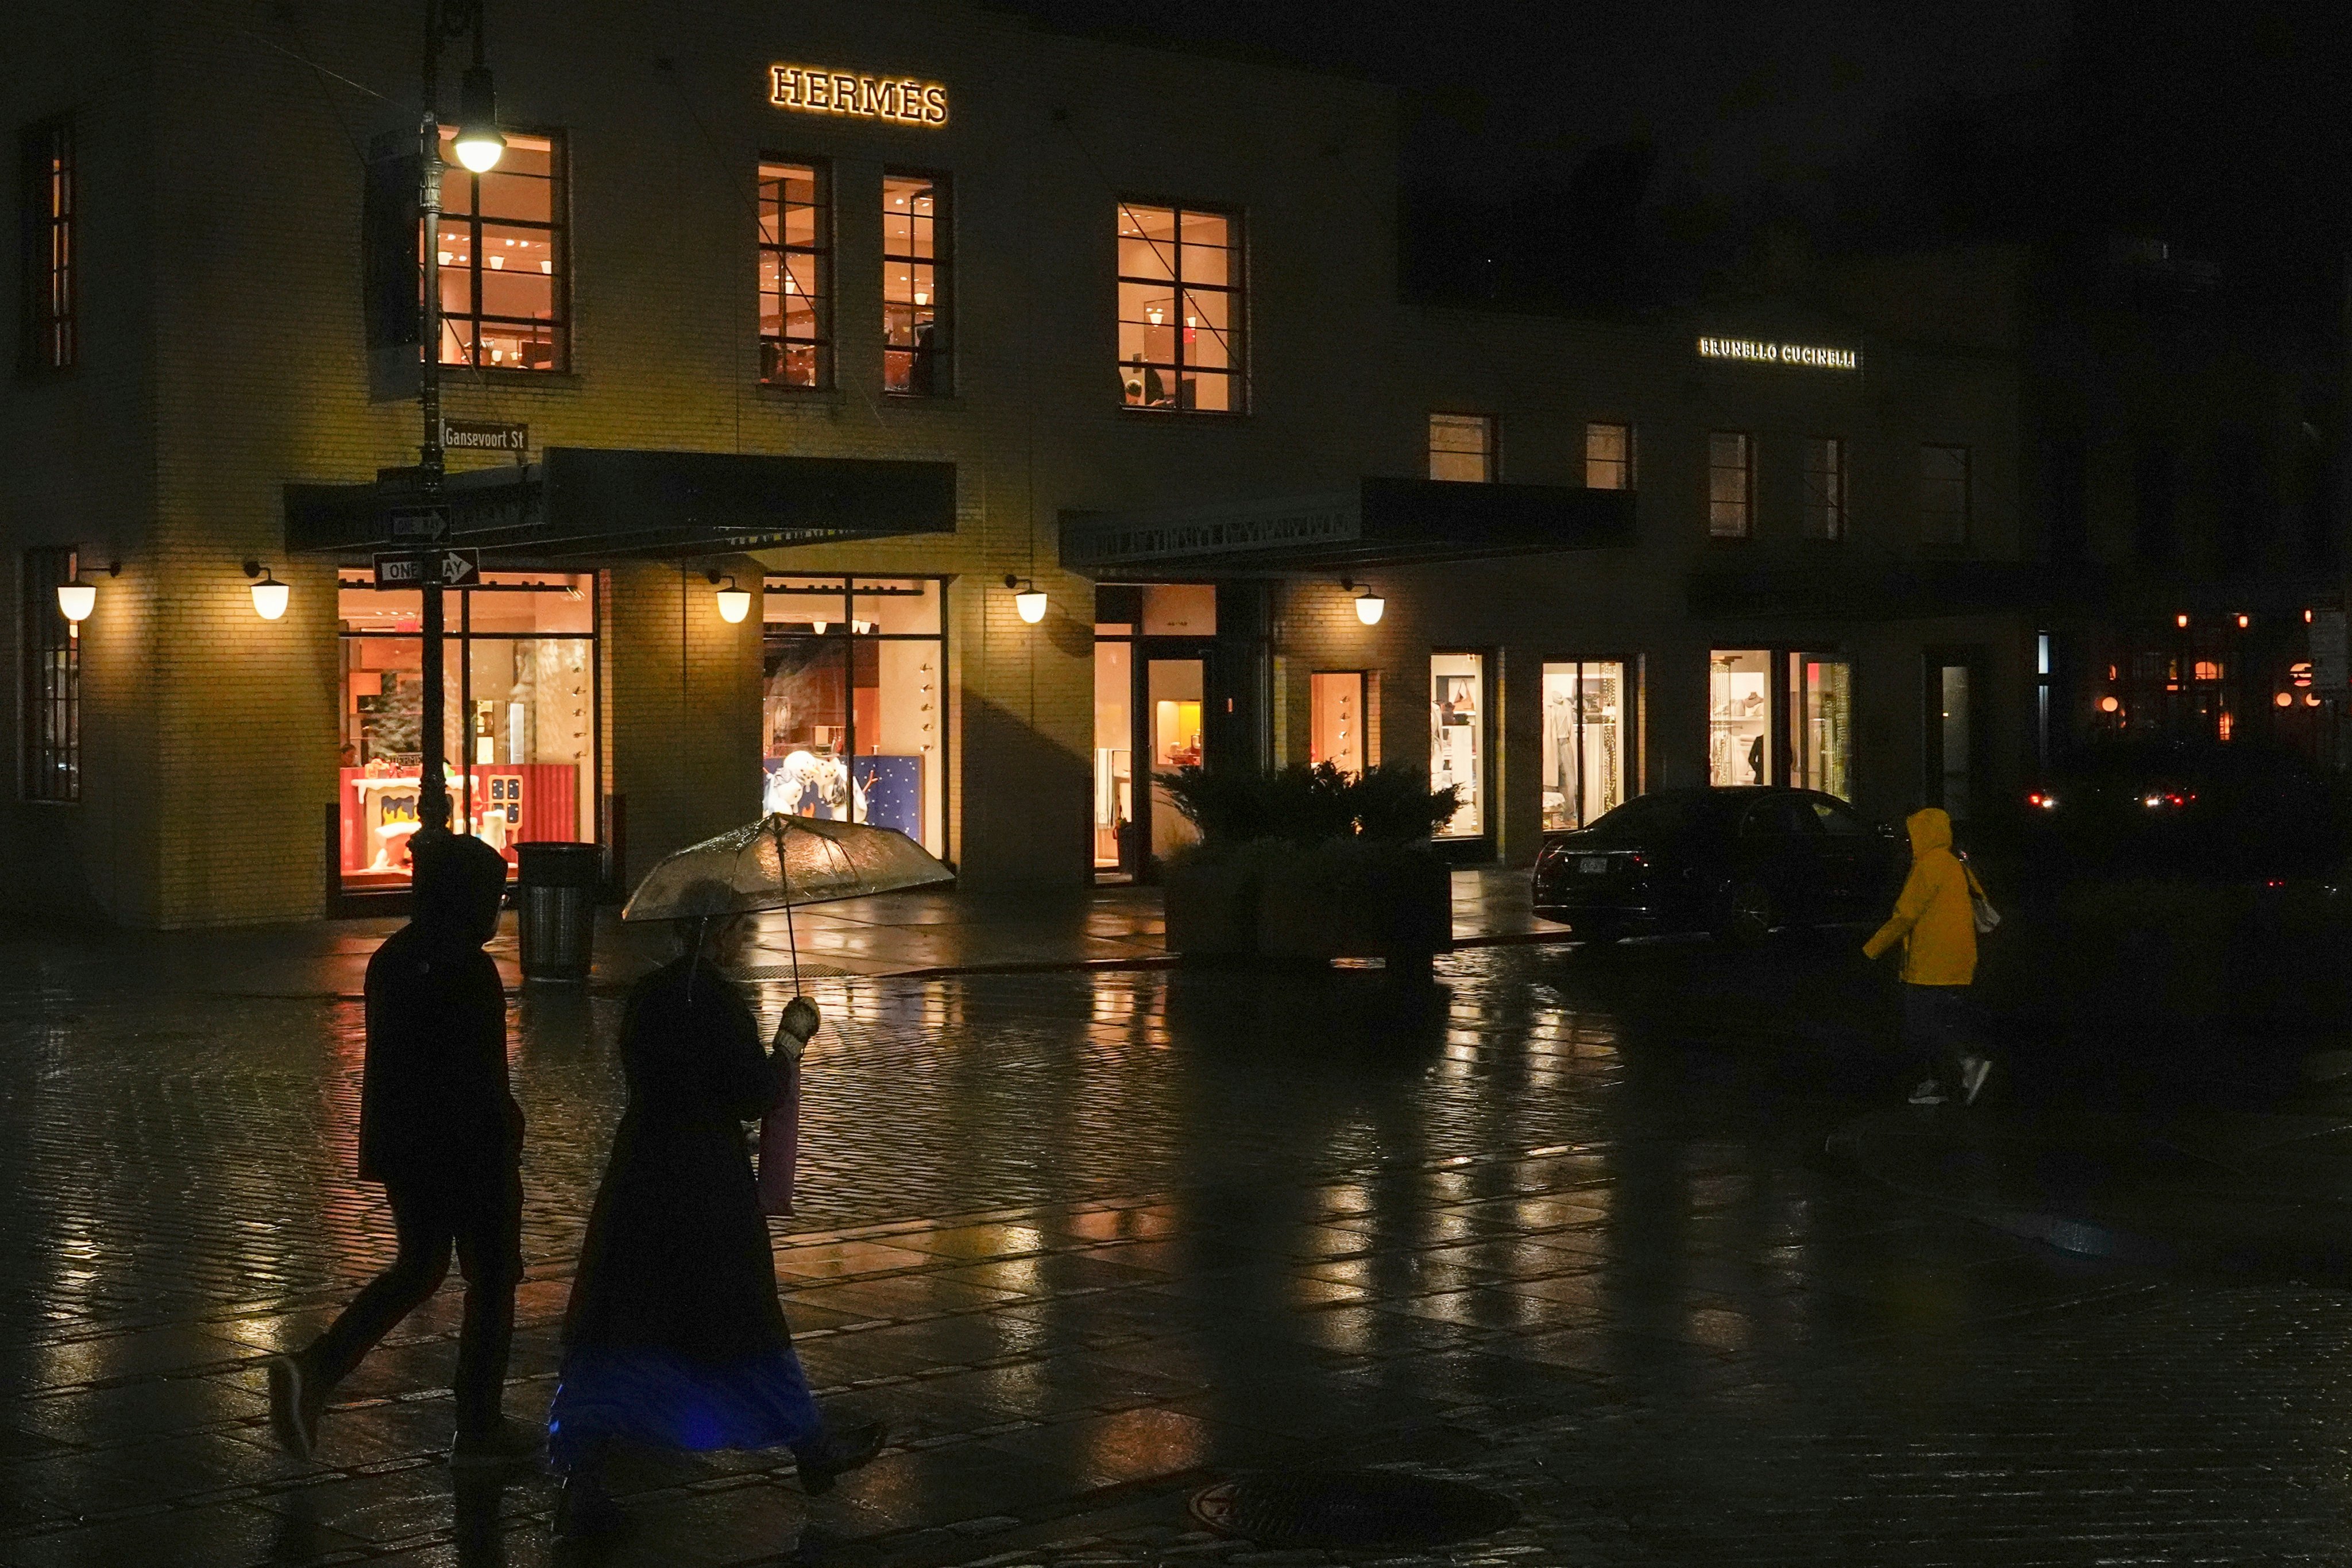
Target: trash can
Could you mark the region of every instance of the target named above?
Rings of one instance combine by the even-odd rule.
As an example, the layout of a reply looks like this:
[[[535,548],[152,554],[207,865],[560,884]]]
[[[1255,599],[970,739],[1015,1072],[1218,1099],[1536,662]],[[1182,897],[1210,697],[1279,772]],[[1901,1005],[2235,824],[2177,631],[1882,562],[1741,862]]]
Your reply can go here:
[[[597,844],[569,842],[525,842],[515,846],[520,866],[516,900],[521,970],[526,982],[583,984],[588,979],[592,956],[596,898],[601,877],[602,853]]]

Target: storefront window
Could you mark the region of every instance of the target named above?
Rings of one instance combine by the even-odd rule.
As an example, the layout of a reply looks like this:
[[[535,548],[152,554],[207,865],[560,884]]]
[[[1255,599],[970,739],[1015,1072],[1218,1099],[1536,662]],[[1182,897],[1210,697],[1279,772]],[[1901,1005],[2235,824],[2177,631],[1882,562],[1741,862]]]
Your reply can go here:
[[[476,587],[445,594],[445,752],[453,829],[481,837],[513,862],[515,844],[534,841],[591,841],[596,837],[596,689],[593,578],[583,574],[492,572]],[[342,582],[338,595],[341,634],[341,879],[346,889],[405,886],[408,837],[416,830],[422,773],[422,686],[421,594],[376,591],[364,578]]]
[[[507,132],[505,150],[493,171],[474,175],[458,163],[454,152],[455,126],[442,131],[443,183],[438,256],[443,317],[442,363],[483,368],[550,372],[564,369],[564,256],[560,144],[549,137]]]
[[[1482,837],[1488,830],[1484,771],[1487,747],[1484,656],[1474,653],[1440,653],[1432,655],[1430,775],[1432,789],[1457,788],[1458,807],[1454,816],[1435,830],[1438,838]]]
[[[1149,658],[1146,663],[1146,698],[1150,723],[1151,768],[1155,777],[1152,795],[1151,853],[1158,860],[1199,839],[1199,830],[1175,806],[1173,799],[1157,782],[1155,775],[1202,765],[1205,760],[1203,725],[1205,660],[1197,658]]]
[[[938,579],[771,576],[763,596],[762,810],[833,820],[853,820],[897,829],[937,854],[945,853],[944,750],[945,691],[940,583]]]
[[[1789,656],[1789,713],[1792,732],[1790,784],[1848,800],[1852,799],[1851,662],[1794,652]]]
[[[947,362],[948,291],[950,282],[945,182],[933,176],[886,176],[883,187],[883,303],[885,339],[885,391],[912,396],[944,395],[954,390]]]
[[[1367,710],[1365,673],[1361,671],[1317,672],[1310,676],[1310,718],[1309,761],[1311,764],[1329,763],[1344,774],[1360,774],[1367,765],[1370,715]]]
[[[1606,661],[1545,664],[1542,672],[1543,726],[1541,764],[1542,824],[1546,830],[1580,829],[1624,802],[1629,795],[1634,738],[1624,663]]]
[[[819,388],[832,385],[831,328],[831,239],[828,195],[823,165],[763,163],[759,168],[761,380],[771,384]]]
[[[1716,787],[1768,784],[1773,746],[1769,652],[1759,650],[1714,650],[1710,659],[1709,713],[1709,781]]]
[[[1097,626],[1094,696],[1095,718],[1093,839],[1095,867],[1099,870],[1118,870],[1131,862],[1128,840],[1135,816],[1132,738],[1133,623],[1119,623]]]
[[[1124,406],[1158,410],[1234,412],[1244,407],[1237,376],[1244,364],[1241,350],[1243,297],[1237,220],[1228,215],[1182,208],[1150,206],[1123,201],[1118,204],[1118,372]]]

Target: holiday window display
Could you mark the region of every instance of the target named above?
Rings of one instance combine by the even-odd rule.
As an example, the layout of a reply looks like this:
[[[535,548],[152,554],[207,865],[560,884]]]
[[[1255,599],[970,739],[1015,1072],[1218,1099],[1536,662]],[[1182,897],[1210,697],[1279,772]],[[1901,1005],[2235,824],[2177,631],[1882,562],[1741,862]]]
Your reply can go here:
[[[1433,654],[1431,658],[1432,677],[1430,777],[1433,790],[1454,788],[1458,805],[1454,816],[1435,830],[1439,838],[1479,837],[1486,833],[1483,764],[1486,740],[1483,697],[1483,656],[1475,654]]]
[[[1547,664],[1542,670],[1543,716],[1541,784],[1542,825],[1547,831],[1581,828],[1622,803],[1628,795],[1625,665],[1614,661]]]
[[[1709,710],[1709,780],[1717,787],[1768,784],[1772,716],[1769,685],[1770,656],[1767,650],[1715,650],[1710,658]]]

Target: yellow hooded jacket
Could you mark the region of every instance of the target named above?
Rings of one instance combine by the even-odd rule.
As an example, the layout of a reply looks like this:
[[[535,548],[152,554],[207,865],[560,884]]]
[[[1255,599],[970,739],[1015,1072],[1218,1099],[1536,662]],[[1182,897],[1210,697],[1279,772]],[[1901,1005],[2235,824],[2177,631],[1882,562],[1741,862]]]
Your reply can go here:
[[[1906,818],[1913,862],[1890,919],[1864,943],[1864,955],[1875,959],[1900,938],[1905,948],[1901,979],[1911,984],[1964,986],[1971,983],[1977,960],[1976,932],[1970,889],[1977,886],[1973,874],[1951,851],[1952,833],[1949,817],[1944,810],[1930,806]]]

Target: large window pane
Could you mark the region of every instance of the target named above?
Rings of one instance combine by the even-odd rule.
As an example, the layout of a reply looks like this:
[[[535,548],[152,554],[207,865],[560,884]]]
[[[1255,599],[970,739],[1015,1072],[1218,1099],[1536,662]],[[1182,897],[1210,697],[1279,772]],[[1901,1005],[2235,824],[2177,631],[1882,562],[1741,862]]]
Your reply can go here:
[[[1846,443],[1841,438],[1818,437],[1807,439],[1804,500],[1804,521],[1807,537],[1832,541],[1843,540],[1846,531]]]
[[[440,346],[444,363],[504,370],[552,371],[564,369],[566,360],[562,202],[558,146],[553,138],[509,132],[506,150],[494,171],[476,176],[457,163],[454,150],[455,128],[443,128],[443,216],[436,249],[443,273],[442,309],[449,320]]]
[[[593,841],[597,836],[596,710],[593,578],[586,574],[497,572],[485,574],[481,587],[445,593],[444,745],[453,828],[479,836],[514,862],[514,845],[535,840]],[[423,757],[421,595],[375,591],[363,577],[341,582],[337,599],[342,636],[340,800],[341,882],[347,889],[397,888],[408,881],[408,837],[416,830]]]
[[[823,388],[832,384],[831,332],[831,253],[827,170],[821,164],[761,163],[759,170],[759,199],[761,381],[775,384]]]
[[[883,192],[884,242],[883,289],[886,391],[903,395],[942,395],[954,390],[948,360],[951,277],[945,182],[931,176],[886,176]]]
[[[1479,837],[1486,832],[1487,816],[1484,773],[1488,741],[1484,684],[1484,657],[1470,653],[1433,654],[1431,658],[1431,716],[1430,777],[1432,789],[1456,788],[1458,805],[1454,816],[1435,830],[1439,838]]]
[[[1850,800],[1852,796],[1852,668],[1847,660],[1799,653],[1790,655],[1788,710],[1791,727],[1790,784]]]
[[[1428,418],[1428,473],[1432,480],[1486,483],[1495,479],[1496,422],[1492,416],[1433,413]]]
[[[1631,702],[1622,661],[1547,663],[1542,669],[1543,721],[1541,766],[1542,823],[1546,830],[1582,828],[1628,798],[1633,763]]]
[[[1762,784],[1769,782],[1772,748],[1772,710],[1769,653],[1765,650],[1717,650],[1711,654],[1709,692],[1709,780],[1716,786]]]
[[[1117,870],[1130,865],[1133,858],[1129,837],[1135,816],[1134,802],[1132,700],[1133,647],[1130,641],[1105,639],[1095,644],[1094,703],[1095,717],[1093,839],[1095,867],[1100,870]]]
[[[945,851],[944,741],[947,711],[939,580],[780,576],[766,579],[763,610],[763,809],[793,815],[864,822],[901,831],[938,854]]]
[[[1585,434],[1585,487],[1601,489],[1625,489],[1633,488],[1633,431],[1630,426],[1622,423],[1588,422]]]
[[[1750,535],[1753,487],[1753,449],[1751,437],[1741,432],[1713,432],[1709,437],[1709,496],[1708,531],[1715,538],[1746,538]]]
[[[1118,383],[1125,405],[1148,409],[1233,411],[1242,405],[1237,374],[1243,367],[1243,303],[1235,241],[1237,223],[1230,215],[1122,202],[1118,205]]]

